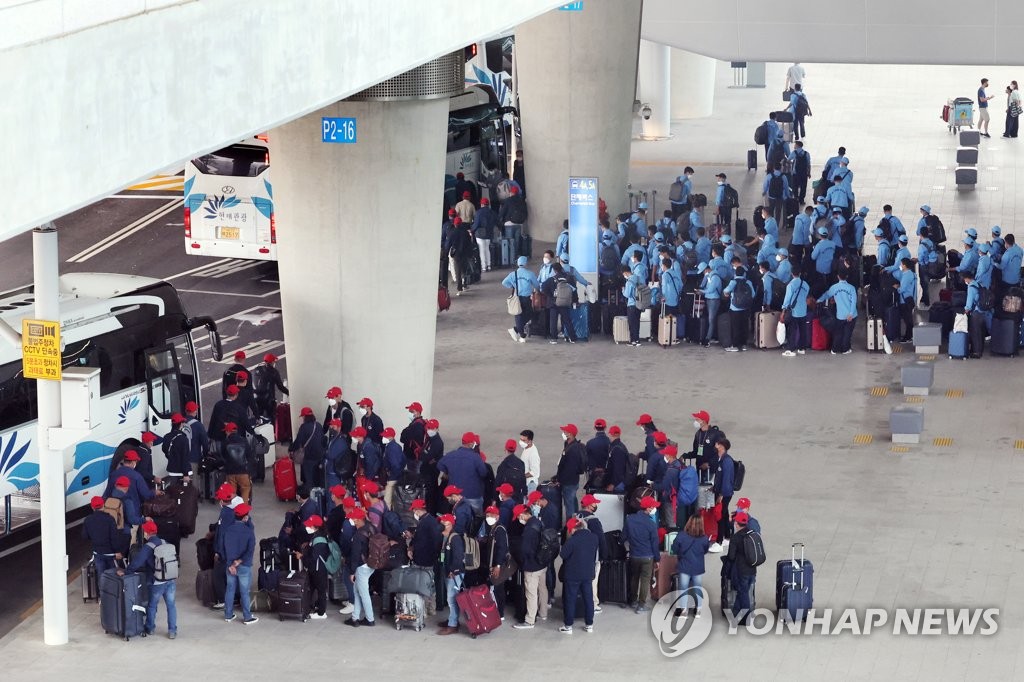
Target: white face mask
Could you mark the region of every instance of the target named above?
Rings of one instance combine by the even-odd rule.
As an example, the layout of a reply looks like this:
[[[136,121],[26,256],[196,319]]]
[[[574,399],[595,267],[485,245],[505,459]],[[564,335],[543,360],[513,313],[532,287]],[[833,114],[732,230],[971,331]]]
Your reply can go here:
[[[308,535],[310,535],[315,534],[316,530],[316,528],[307,526],[305,529]]]
[[[365,416],[367,414],[367,410],[365,408],[361,407],[359,408],[359,412],[361,416]]]
[[[563,432],[561,435],[563,440],[563,441],[567,441],[568,436],[569,435]]]
[[[702,426],[702,422],[695,420],[693,423],[695,428],[696,428],[700,429]]]
[[[383,444],[387,445],[388,444],[393,440],[389,438],[382,438],[382,440]]]
[[[497,518],[491,516],[486,517],[486,522],[488,526],[494,526],[497,522]]]
[[[361,444],[362,440],[361,438],[353,438],[352,440],[352,444],[355,448]]]
[[[427,434],[429,437],[433,437],[437,435],[437,431],[435,430],[427,430]]]
[[[719,180],[717,183],[719,186],[724,185],[724,181]]]
[[[540,505],[536,504],[535,505],[531,505],[530,510],[531,508],[531,513],[535,516],[539,515],[541,509]]]
[[[777,262],[781,262],[784,260],[782,256],[777,256],[776,258]]]
[[[547,257],[545,257],[544,256],[543,261],[546,264],[550,264],[551,262],[551,258]]]
[[[655,518],[657,515],[657,509],[651,509],[648,513],[651,518]]]
[[[337,405],[337,400],[333,398],[329,398],[327,401],[330,406],[333,407]]]
[[[409,421],[412,422],[415,420],[416,416],[415,414],[411,413],[410,412],[408,419],[409,417]]]
[[[520,447],[524,449],[525,449],[528,447],[528,443],[526,442],[527,441],[521,440],[519,442]]]

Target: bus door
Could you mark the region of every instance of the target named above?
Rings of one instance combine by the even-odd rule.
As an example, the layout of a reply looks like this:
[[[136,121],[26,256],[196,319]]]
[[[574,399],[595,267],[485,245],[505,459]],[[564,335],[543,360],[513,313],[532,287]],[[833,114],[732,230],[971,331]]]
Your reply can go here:
[[[183,413],[184,404],[180,369],[174,346],[169,344],[146,352],[146,371],[150,418],[149,429],[162,434],[170,429],[170,418],[173,413]]]

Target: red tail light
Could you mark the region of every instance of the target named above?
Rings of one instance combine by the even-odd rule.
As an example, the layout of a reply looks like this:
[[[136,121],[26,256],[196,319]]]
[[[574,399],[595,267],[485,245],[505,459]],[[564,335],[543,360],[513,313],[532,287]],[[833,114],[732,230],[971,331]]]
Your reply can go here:
[[[191,237],[191,224],[190,209],[185,205],[184,212],[184,225],[186,239]]]
[[[276,227],[275,214],[271,212],[270,221],[270,238],[272,244],[276,244]]]

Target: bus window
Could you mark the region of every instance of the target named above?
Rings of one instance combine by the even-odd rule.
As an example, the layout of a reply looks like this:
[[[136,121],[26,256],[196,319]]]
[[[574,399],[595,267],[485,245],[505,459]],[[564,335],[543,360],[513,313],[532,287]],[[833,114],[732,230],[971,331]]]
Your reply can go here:
[[[0,367],[0,430],[7,431],[37,418],[36,379],[24,379],[21,360]]]
[[[196,167],[204,174],[211,175],[247,177],[256,177],[268,167],[267,150],[260,147],[240,145],[234,145],[192,160]]]
[[[182,412],[182,403],[179,379],[179,370],[173,346],[166,346],[157,350],[146,352],[147,371],[150,400],[150,405],[154,412],[163,419],[167,419],[175,412]]]

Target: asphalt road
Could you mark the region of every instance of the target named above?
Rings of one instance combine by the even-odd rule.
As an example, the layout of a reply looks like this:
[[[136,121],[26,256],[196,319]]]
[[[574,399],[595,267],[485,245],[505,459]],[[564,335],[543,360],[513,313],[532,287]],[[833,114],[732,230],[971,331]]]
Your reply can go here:
[[[276,263],[197,257],[185,254],[181,191],[129,190],[58,219],[61,272],[106,272],[142,275],[171,281],[179,291],[189,315],[208,315],[218,321],[226,362],[213,361],[208,343],[196,343],[206,412],[219,397],[220,377],[236,350],[244,350],[250,359],[247,364],[256,365],[267,351],[285,358]],[[0,559],[0,638],[41,603],[40,550],[38,543]],[[32,282],[32,236],[27,232],[0,245],[0,292],[22,286]],[[89,555],[76,527],[68,531],[69,580],[74,580]],[[286,377],[286,359],[279,366]]]

